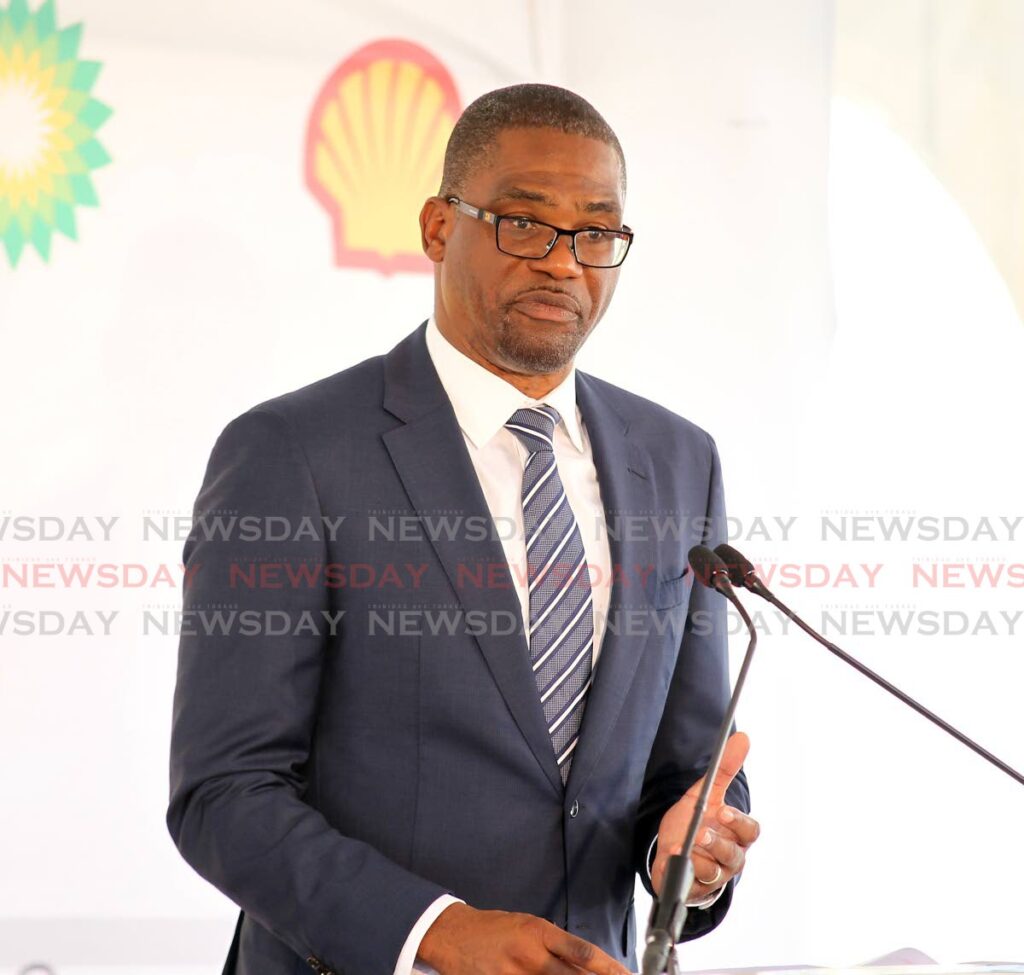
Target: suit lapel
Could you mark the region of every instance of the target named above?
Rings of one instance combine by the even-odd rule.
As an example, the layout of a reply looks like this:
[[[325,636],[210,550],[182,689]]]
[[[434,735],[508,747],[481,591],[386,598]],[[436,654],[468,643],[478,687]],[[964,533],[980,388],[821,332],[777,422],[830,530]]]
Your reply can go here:
[[[655,567],[653,544],[646,533],[629,531],[623,520],[651,510],[654,504],[653,475],[649,453],[633,439],[628,439],[629,424],[611,406],[592,377],[577,370],[577,400],[590,440],[606,519],[613,576],[607,624],[584,712],[579,738],[566,787],[568,794],[579,795],[605,748],[633,680],[645,640],[632,632],[626,616],[636,610],[643,627],[647,626],[649,606],[643,584]]]
[[[529,658],[528,648],[520,628],[521,610],[505,555],[456,417],[426,348],[424,323],[385,357],[384,408],[406,422],[383,435],[383,440],[413,507],[422,518],[453,510],[470,519],[469,525],[488,524],[492,529],[484,542],[464,538],[465,531],[426,533],[464,610],[480,614],[488,621],[516,620],[515,633],[494,632],[493,626],[474,627],[474,634],[495,681],[516,722],[554,789],[561,795],[563,788]],[[507,587],[487,585],[487,565],[499,568],[498,578],[507,580]],[[477,584],[479,568],[483,572],[483,584]]]

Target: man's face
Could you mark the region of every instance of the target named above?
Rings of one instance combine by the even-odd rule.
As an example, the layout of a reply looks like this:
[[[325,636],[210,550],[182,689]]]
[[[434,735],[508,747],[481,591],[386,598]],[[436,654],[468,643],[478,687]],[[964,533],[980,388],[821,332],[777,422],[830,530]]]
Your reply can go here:
[[[562,236],[543,259],[524,259],[502,253],[496,247],[494,225],[475,219],[444,203],[443,246],[427,251],[439,264],[437,278],[439,311],[449,329],[474,353],[506,372],[533,375],[556,373],[566,368],[609,305],[621,269],[582,267],[572,255],[569,237]],[[548,128],[508,129],[499,135],[498,148],[463,187],[464,201],[500,215],[520,215],[566,229],[593,227],[621,229],[623,214],[620,162],[614,149],[601,141]]]

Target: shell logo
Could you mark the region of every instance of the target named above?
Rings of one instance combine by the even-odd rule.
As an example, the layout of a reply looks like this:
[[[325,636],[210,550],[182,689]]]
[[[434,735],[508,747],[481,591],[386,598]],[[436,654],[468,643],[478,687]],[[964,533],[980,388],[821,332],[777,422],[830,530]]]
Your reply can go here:
[[[450,73],[433,55],[419,45],[399,39],[384,39],[363,46],[339,65],[320,90],[308,122],[305,161],[305,184],[332,218],[335,265],[373,269],[388,275],[397,271],[426,272],[433,267],[421,250],[418,216],[424,200],[438,190],[447,140],[462,109]]]

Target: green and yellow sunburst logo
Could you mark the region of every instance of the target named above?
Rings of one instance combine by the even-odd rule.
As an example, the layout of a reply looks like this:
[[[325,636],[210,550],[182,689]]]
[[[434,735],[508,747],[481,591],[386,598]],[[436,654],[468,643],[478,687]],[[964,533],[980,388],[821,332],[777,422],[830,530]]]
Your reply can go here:
[[[46,0],[33,14],[25,0],[12,0],[8,5],[0,4],[0,238],[12,267],[17,265],[26,247],[31,245],[44,260],[49,260],[52,236],[57,231],[72,239],[77,239],[75,208],[98,204],[90,173],[111,160],[94,135],[112,111],[89,94],[102,65],[78,59],[82,25],[78,24],[58,30],[54,0]]]

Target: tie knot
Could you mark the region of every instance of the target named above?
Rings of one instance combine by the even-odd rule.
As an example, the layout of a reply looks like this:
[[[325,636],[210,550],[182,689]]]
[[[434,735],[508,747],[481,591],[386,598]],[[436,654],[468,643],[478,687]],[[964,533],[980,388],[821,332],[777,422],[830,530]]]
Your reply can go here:
[[[514,412],[504,425],[515,434],[530,452],[553,451],[553,443],[554,429],[560,418],[558,411],[547,403],[539,406],[522,408]]]

